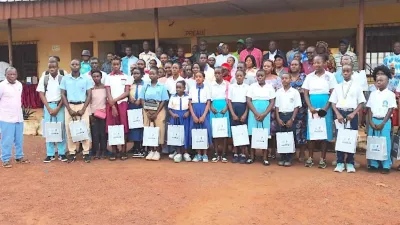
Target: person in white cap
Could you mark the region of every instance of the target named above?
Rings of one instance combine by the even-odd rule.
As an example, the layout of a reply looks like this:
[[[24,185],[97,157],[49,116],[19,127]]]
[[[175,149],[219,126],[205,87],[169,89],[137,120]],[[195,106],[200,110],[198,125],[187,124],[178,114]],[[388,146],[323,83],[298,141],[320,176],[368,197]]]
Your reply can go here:
[[[229,53],[229,46],[226,44],[222,44],[221,48],[222,50],[221,54],[220,54],[217,56],[216,57],[215,67],[219,67],[220,66],[224,63],[227,63],[227,59],[230,57],[234,57],[235,58],[235,62],[233,66],[233,68],[236,68],[237,64],[237,60],[238,61],[236,57]]]
[[[216,62],[216,58],[215,54],[212,54],[208,56],[208,58],[207,62],[209,66],[210,67],[214,69]]]

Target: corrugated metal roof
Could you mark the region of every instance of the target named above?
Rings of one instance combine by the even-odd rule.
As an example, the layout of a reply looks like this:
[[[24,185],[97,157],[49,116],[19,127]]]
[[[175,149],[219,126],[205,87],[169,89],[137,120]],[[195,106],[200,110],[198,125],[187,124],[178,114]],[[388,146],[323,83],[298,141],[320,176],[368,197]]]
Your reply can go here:
[[[54,16],[63,16],[81,14],[86,14],[119,11],[124,11],[140,9],[145,9],[169,7],[210,3],[223,2],[227,0],[35,0],[8,0],[4,2],[6,0],[0,0],[0,12],[0,20],[14,19],[32,18]]]

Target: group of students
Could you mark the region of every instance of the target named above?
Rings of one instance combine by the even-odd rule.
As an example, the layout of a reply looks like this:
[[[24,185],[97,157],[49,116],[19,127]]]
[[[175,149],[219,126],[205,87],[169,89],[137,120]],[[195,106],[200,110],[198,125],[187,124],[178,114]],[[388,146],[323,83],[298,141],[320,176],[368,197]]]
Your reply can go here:
[[[184,145],[169,147],[170,158],[177,162],[185,161],[208,162],[211,154],[211,162],[228,162],[227,150],[228,140],[232,137],[231,126],[247,125],[249,137],[255,128],[264,128],[271,138],[268,150],[263,150],[263,165],[270,165],[270,159],[276,158],[276,132],[293,132],[296,146],[300,149],[299,160],[305,162],[305,166],[310,167],[314,165],[314,150],[317,143],[321,151],[318,168],[327,168],[326,155],[327,143],[334,139],[333,120],[337,119],[338,123],[353,130],[358,130],[358,116],[366,100],[361,87],[352,77],[354,73],[352,63],[345,54],[342,58],[341,69],[343,80],[339,85],[334,75],[326,70],[327,58],[323,55],[314,55],[312,63],[314,72],[304,75],[301,60],[293,58],[288,69],[277,74],[274,60],[265,59],[261,64],[262,69],[251,72],[246,69],[248,63],[255,64],[252,55],[246,56],[244,62],[238,62],[234,72],[228,62],[207,72],[207,54],[199,54],[200,63],[186,62],[184,68],[180,62],[163,62],[161,68],[156,67],[156,62],[149,61],[150,69],[142,59],[130,65],[130,75],[122,72],[122,60],[116,55],[110,60],[111,72],[107,74],[99,70],[97,58],[90,59],[91,69],[87,74],[80,74],[81,64],[78,60],[71,60],[71,74],[65,74],[58,67],[58,61],[50,56],[47,72],[41,75],[37,89],[44,104],[44,122],[63,122],[64,137],[62,142],[54,143],[46,143],[47,155],[44,162],[55,161],[55,144],[57,145],[59,160],[66,162],[76,161],[77,150],[82,147],[84,162],[90,162],[92,157],[96,159],[104,158],[107,153],[107,135],[109,126],[124,125],[125,142],[133,142],[133,157],[144,157],[148,160],[160,160],[162,149],[166,147],[167,125],[184,125]],[[388,152],[391,148],[391,119],[392,109],[397,108],[395,96],[387,87],[391,76],[390,71],[384,67],[377,67],[374,72],[375,90],[371,93],[367,104],[368,112],[369,135],[386,137]],[[158,147],[146,147],[142,145],[144,128],[128,129],[128,112],[132,109],[142,109],[144,126],[159,126]],[[91,132],[91,140],[81,141],[81,146],[72,140],[68,124],[75,120],[84,120]],[[232,163],[253,164],[257,149],[252,149],[251,144],[247,146],[233,147]],[[319,117],[325,118],[326,126],[326,139],[317,141],[310,138],[309,121]],[[355,172],[354,161],[354,154],[348,152],[346,160],[344,152],[337,150],[337,163],[335,171]],[[193,129],[207,129],[208,145],[207,149],[191,151]],[[212,129],[213,118],[227,118],[228,136],[223,138],[213,138]],[[128,159],[126,144],[120,146],[112,145],[108,160]],[[368,160],[368,169],[375,170],[381,168],[384,173],[389,172],[392,163],[390,157],[384,161]],[[278,165],[283,166],[291,166],[294,153],[280,154]],[[16,69],[11,69],[6,72],[6,77],[11,74],[16,73]],[[10,166],[9,158],[2,161],[6,168]],[[306,147],[309,151],[308,159],[304,160]],[[2,131],[8,128],[0,123]],[[275,60],[279,62],[280,56],[275,55]],[[0,102],[4,94],[0,90]],[[3,153],[8,144],[4,146],[2,140]],[[214,151],[208,155],[208,150]],[[69,157],[66,153],[68,147]]]
[[[144,157],[148,160],[160,160],[162,148],[166,145],[165,139],[168,125],[183,125],[185,137],[183,146],[170,148],[170,158],[177,162],[185,161],[208,162],[208,150],[212,151],[211,162],[228,162],[227,143],[232,134],[229,128],[227,138],[213,138],[212,129],[213,118],[227,118],[227,127],[247,124],[248,136],[252,135],[253,128],[263,127],[271,135],[270,150],[263,150],[263,165],[270,165],[270,159],[276,156],[276,132],[294,132],[296,147],[301,149],[299,159],[304,157],[305,144],[308,143],[309,156],[304,165],[312,168],[316,142],[320,142],[321,156],[318,164],[318,168],[327,168],[326,157],[327,142],[333,140],[333,121],[335,117],[342,124],[350,124],[350,129],[358,130],[358,115],[366,101],[361,87],[352,78],[353,70],[351,62],[342,66],[343,82],[338,85],[333,74],[326,71],[326,56],[315,55],[313,63],[315,71],[305,76],[295,76],[297,70],[301,68],[299,60],[292,60],[290,69],[279,76],[275,74],[274,61],[267,59],[262,63],[263,69],[258,70],[255,75],[246,73],[240,64],[232,79],[229,65],[214,68],[214,81],[208,81],[200,65],[196,64],[190,65],[191,71],[186,71],[179,62],[167,62],[162,69],[153,67],[145,71],[145,63],[131,65],[131,76],[121,72],[121,59],[117,56],[112,59],[112,72],[106,76],[98,69],[92,69],[86,77],[79,74],[79,63],[76,59],[71,62],[72,74],[64,76],[59,83],[59,70],[56,62],[49,63],[49,74],[41,77],[38,88],[45,106],[45,120],[50,121],[53,116],[59,121],[63,121],[65,115],[65,124],[79,116],[90,121],[92,140],[91,149],[94,159],[104,158],[107,151],[107,138],[108,126],[123,124],[126,142],[133,142],[133,157]],[[390,149],[390,122],[391,110],[397,106],[394,94],[386,89],[391,75],[381,71],[376,74],[376,91],[372,92],[367,107],[370,120],[369,133],[380,130],[379,135],[387,137],[387,149]],[[143,109],[143,125],[159,127],[159,147],[142,147],[143,135],[143,128],[129,129],[127,111],[131,109]],[[324,117],[326,122],[327,139],[319,141],[310,140],[307,122],[316,116]],[[233,147],[232,163],[250,164],[254,162],[256,149],[252,149],[248,146]],[[192,129],[207,129],[209,149],[205,150],[197,150],[191,155]],[[337,150],[337,164],[335,171],[355,172],[354,161],[354,154],[348,152],[345,160],[345,153]],[[65,143],[57,143],[59,157],[61,161],[75,161],[77,145],[71,141],[68,125],[66,127],[69,152],[69,159],[65,154]],[[121,146],[112,146],[109,160],[128,159],[126,144]],[[280,154],[278,165],[283,166],[291,166],[294,153]],[[47,156],[44,162],[50,162],[55,159],[54,145],[47,142]],[[89,141],[83,141],[83,153],[85,162],[90,162],[89,149]],[[391,159],[380,162],[385,173],[391,166]],[[372,169],[379,169],[379,161],[369,160],[367,165]],[[77,79],[82,81],[70,87]],[[105,112],[105,118],[101,116],[101,112]]]

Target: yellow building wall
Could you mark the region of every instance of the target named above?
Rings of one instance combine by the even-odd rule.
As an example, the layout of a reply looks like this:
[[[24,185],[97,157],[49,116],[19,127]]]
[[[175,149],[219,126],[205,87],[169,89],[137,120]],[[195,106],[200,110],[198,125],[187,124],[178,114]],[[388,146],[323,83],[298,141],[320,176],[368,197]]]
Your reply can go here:
[[[205,30],[205,36],[233,35],[244,34],[285,32],[357,28],[358,22],[358,7],[347,7],[342,8],[280,13],[229,17],[202,18],[192,19],[176,20],[172,26],[169,26],[169,21],[160,21],[160,38],[184,38],[187,30]],[[34,40],[38,41],[38,57],[39,61],[38,70],[40,72],[46,70],[48,56],[53,55],[58,55],[61,59],[61,63],[60,67],[69,70],[69,62],[71,58],[71,42],[75,42],[94,41],[94,55],[98,52],[97,46],[97,41],[129,40],[140,39],[153,39],[153,21],[146,22],[131,22],[65,26],[44,28],[16,29],[13,30],[13,41],[27,41]],[[365,24],[391,23],[400,22],[400,17],[397,15],[400,10],[400,4],[390,4],[392,5],[374,6],[367,6],[365,12]],[[7,37],[6,30],[0,33],[0,42],[7,42]],[[52,51],[54,46],[60,47]]]

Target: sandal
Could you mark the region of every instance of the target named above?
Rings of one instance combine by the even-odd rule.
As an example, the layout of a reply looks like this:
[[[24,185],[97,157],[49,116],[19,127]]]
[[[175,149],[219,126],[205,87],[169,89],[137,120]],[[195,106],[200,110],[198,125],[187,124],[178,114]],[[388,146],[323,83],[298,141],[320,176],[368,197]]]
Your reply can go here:
[[[121,154],[120,159],[121,160],[123,161],[129,158],[127,157],[126,152],[125,154]]]
[[[110,154],[109,161],[115,161],[116,159],[116,158],[115,154],[112,154],[111,156]]]
[[[270,164],[268,160],[264,160],[263,163],[264,166],[269,166]]]
[[[253,159],[249,158],[248,160],[247,158],[246,164],[252,164],[254,162]]]
[[[2,166],[5,168],[12,168],[12,164],[11,166],[10,162],[3,162]]]
[[[31,162],[27,159],[22,158],[14,160],[17,162],[15,163],[26,164],[30,163]]]

